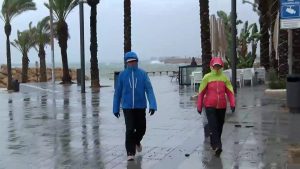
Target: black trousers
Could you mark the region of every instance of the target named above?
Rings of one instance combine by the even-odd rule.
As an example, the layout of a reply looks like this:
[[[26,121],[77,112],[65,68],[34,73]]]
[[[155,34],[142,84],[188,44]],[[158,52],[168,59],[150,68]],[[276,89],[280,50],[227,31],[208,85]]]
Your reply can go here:
[[[146,116],[145,118],[146,113],[146,109],[123,109],[125,119],[126,129],[126,135],[125,144],[127,152],[127,155],[135,155],[136,151],[136,145],[139,145],[145,133],[146,129]]]
[[[211,145],[213,149],[218,148],[222,148],[221,136],[222,134],[225,117],[225,115],[226,109],[207,108],[206,108],[206,113],[208,121],[209,131],[210,129],[210,135]]]

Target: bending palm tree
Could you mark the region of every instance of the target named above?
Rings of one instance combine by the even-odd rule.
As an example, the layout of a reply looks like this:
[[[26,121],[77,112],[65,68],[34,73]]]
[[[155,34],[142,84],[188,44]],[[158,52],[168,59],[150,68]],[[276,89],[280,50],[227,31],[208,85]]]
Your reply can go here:
[[[16,39],[12,42],[11,43],[14,47],[18,49],[22,54],[22,83],[26,83],[28,80],[28,63],[29,65],[28,53],[31,48],[34,47],[35,42],[34,41],[32,37],[33,36],[33,32],[32,29],[30,29],[22,32],[18,31],[17,35],[17,39]]]
[[[35,45],[37,46],[38,50],[38,55],[40,59],[40,82],[46,82],[47,80],[46,63],[45,54],[46,56],[45,50],[45,46],[51,42],[50,26],[49,22],[50,20],[50,16],[44,18],[44,19],[37,23],[37,25],[34,29]]]
[[[88,5],[91,7],[90,24],[91,37],[90,42],[91,60],[90,58],[91,68],[90,67],[91,75],[91,87],[100,87],[99,74],[98,64],[97,53],[97,46],[98,48],[97,41],[97,5],[98,5],[100,0],[87,0]]]
[[[8,80],[7,89],[10,90],[13,88],[12,85],[12,81],[11,62],[10,41],[9,36],[10,38],[11,31],[12,29],[10,24],[12,19],[17,16],[26,11],[31,10],[36,10],[35,3],[30,0],[4,0],[2,5],[1,16],[5,23],[4,29],[5,29],[6,38],[6,42],[7,62],[7,66]]]
[[[78,0],[50,0],[51,6],[54,12],[54,16],[55,16],[57,20],[57,24],[56,31],[59,45],[61,49],[61,54],[63,67],[63,71],[62,84],[70,84],[72,83],[70,74],[69,73],[68,63],[67,52],[67,44],[69,32],[68,31],[68,26],[66,22],[66,19],[68,15],[78,4]],[[45,5],[49,10],[50,8],[49,4],[45,3]]]
[[[210,32],[209,13],[209,1],[207,0],[199,0],[200,9],[200,13],[201,31],[201,37],[202,55],[202,69],[203,75],[210,72],[210,68],[209,63],[211,59],[211,47],[210,36]]]

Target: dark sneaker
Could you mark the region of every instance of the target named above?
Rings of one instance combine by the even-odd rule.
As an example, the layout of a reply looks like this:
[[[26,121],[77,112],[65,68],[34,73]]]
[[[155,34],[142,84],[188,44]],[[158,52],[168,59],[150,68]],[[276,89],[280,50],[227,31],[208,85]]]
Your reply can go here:
[[[132,155],[128,155],[127,158],[128,161],[134,161],[134,156]]]
[[[215,151],[215,156],[219,157],[222,152],[222,149],[220,148],[216,148]]]

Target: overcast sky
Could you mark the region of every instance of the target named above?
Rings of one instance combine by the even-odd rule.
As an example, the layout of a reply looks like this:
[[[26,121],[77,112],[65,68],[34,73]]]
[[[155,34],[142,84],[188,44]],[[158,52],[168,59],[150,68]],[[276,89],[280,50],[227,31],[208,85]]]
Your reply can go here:
[[[132,50],[137,52],[141,60],[146,60],[152,57],[179,56],[196,57],[201,55],[200,32],[199,0],[132,0]],[[101,0],[97,10],[98,12],[97,18],[98,24],[97,30],[98,32],[98,59],[100,63],[121,62],[123,58],[123,0]],[[26,12],[16,17],[11,23],[12,27],[11,42],[16,38],[17,30],[21,31],[28,28],[28,24],[31,20],[34,25],[49,13],[43,4],[49,0],[34,0],[37,6],[37,10]],[[78,6],[69,15],[67,21],[69,28],[70,38],[68,41],[68,55],[69,63],[73,63],[80,62],[79,31],[79,17]],[[238,18],[244,21],[257,22],[258,18],[257,14],[252,11],[252,7],[246,4],[242,4],[242,0],[237,0],[237,12]],[[210,14],[216,14],[216,11],[223,10],[229,14],[231,6],[231,0],[210,0]],[[85,3],[85,50],[86,62],[89,62],[90,57],[89,44],[89,20],[90,10],[89,6]],[[4,23],[0,19],[0,64],[6,63],[6,49],[5,45],[6,39],[4,31]],[[21,63],[21,53],[11,46],[12,63]],[[28,55],[31,63],[39,60],[37,53],[33,48]],[[55,41],[55,62],[61,63],[60,49]],[[47,66],[51,67],[51,56],[49,45],[46,49]],[[2,8],[3,0],[0,0],[0,4]]]

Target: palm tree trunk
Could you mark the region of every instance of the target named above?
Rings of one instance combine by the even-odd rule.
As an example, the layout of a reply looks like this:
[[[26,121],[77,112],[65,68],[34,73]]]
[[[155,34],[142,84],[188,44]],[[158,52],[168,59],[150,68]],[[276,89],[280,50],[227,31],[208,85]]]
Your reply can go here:
[[[10,41],[9,37],[11,33],[11,25],[8,23],[6,23],[4,29],[5,29],[5,33],[7,38],[6,40],[6,44],[7,60],[7,73],[8,77],[7,86],[7,90],[11,90],[13,89],[12,82],[12,78],[11,61],[11,56],[10,45]]]
[[[90,23],[91,37],[90,42],[91,42],[90,46],[91,56],[90,62],[91,62],[91,83],[91,87],[95,88],[99,88],[100,87],[99,76],[98,62],[97,53],[97,47],[98,49],[97,40],[97,4],[92,4],[91,7]]]
[[[27,83],[28,79],[28,69],[29,61],[27,53],[23,53],[22,62],[22,83]]]
[[[62,62],[63,66],[63,71],[62,84],[70,84],[72,83],[71,78],[69,72],[68,64],[67,51],[68,30],[68,26],[66,22],[64,21],[58,21],[57,29],[58,39],[59,45],[61,49]]]
[[[131,0],[124,0],[124,53],[131,51]]]
[[[255,43],[256,44],[252,43],[251,47],[252,46],[251,58],[252,57],[250,68],[251,66],[252,68],[255,61],[257,55],[256,54],[257,48],[257,44]]]
[[[289,69],[288,66],[288,34],[287,30],[280,30],[279,33],[279,47],[278,45],[279,63],[278,70],[279,76],[280,78],[285,79],[287,74],[288,74]]]
[[[293,44],[292,42],[293,46],[293,62],[292,73],[295,74],[300,74],[300,29],[297,29],[293,30]]]
[[[278,0],[273,0],[271,3],[272,7],[271,5],[271,25],[270,23],[271,29],[270,27],[271,33],[270,39],[271,45],[271,62],[272,66],[277,72],[279,71],[278,68],[279,64],[277,59],[276,58],[276,54],[273,43],[274,27],[276,21],[277,15],[277,13],[279,9],[279,5]]]
[[[259,7],[257,8],[259,9],[261,13],[259,19],[260,27],[261,31],[260,48],[260,64],[267,70],[269,70],[270,66],[269,51],[269,29],[270,25],[268,9],[269,8],[267,0],[259,0],[258,3]]]
[[[201,31],[201,38],[202,56],[202,69],[203,75],[204,75],[210,72],[210,65],[209,65],[211,58],[211,50],[210,33],[209,14],[209,1],[207,0],[199,0],[200,9],[200,13]]]
[[[40,59],[40,82],[46,82],[47,80],[46,65],[45,55],[44,45],[39,45],[39,53],[38,55]]]

